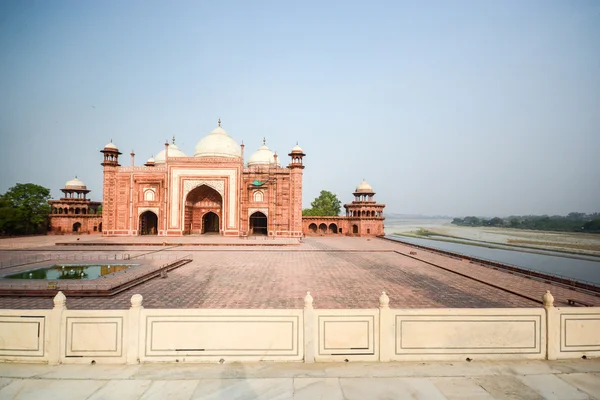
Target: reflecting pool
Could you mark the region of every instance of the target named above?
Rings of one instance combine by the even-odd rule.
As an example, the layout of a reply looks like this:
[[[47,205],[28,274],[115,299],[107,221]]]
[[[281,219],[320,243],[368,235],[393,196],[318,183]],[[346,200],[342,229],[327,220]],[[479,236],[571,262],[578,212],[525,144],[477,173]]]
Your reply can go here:
[[[134,264],[126,265],[89,265],[79,264],[75,265],[69,264],[60,264],[26,271],[10,275],[4,276],[5,279],[22,279],[55,280],[63,280],[67,279],[76,280],[91,280],[117,272],[122,271],[134,266]]]

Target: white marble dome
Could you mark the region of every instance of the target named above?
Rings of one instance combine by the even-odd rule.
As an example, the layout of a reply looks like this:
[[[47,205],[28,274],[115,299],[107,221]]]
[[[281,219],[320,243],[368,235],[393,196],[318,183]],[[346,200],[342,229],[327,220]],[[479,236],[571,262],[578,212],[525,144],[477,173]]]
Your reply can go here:
[[[240,146],[227,133],[220,125],[220,119],[218,127],[211,132],[197,143],[194,154],[195,157],[242,157]]]
[[[177,145],[173,143],[168,146],[168,156],[171,157],[186,157],[186,155],[179,149]],[[164,164],[165,162],[165,151],[163,148],[154,158],[154,163],[157,164]]]
[[[116,145],[112,142],[112,139],[110,143],[109,141],[109,143],[105,145],[104,149],[109,149],[118,150]]]
[[[266,166],[270,165],[275,164],[275,160],[274,153],[266,146],[266,142],[263,140],[263,145],[249,158],[247,163],[248,167],[257,166]],[[280,166],[279,159],[277,157],[277,166]]]
[[[68,189],[73,189],[86,190],[87,188],[83,181],[82,181],[76,177],[75,178],[70,180],[65,183],[65,188]]]
[[[303,153],[303,151],[301,147],[297,144],[292,148],[291,154],[292,153]]]
[[[374,192],[372,187],[364,180],[356,187],[356,188],[355,192],[366,193],[372,193]]]

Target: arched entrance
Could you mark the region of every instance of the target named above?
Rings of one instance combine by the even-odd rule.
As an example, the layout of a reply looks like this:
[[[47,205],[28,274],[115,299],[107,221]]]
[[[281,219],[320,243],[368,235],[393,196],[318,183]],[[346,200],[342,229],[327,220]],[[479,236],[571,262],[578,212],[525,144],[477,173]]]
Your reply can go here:
[[[338,232],[338,230],[337,225],[332,223],[332,224],[329,225],[329,232],[333,234],[337,234]]]
[[[319,226],[320,233],[322,234],[326,234],[327,232],[327,225],[325,223],[321,223]]]
[[[309,229],[312,233],[316,233],[317,229],[317,225],[315,223],[311,223],[309,226]]]
[[[222,217],[222,197],[216,190],[206,185],[202,185],[189,192],[185,200],[184,229],[184,234],[220,233],[220,221]]]
[[[150,211],[145,211],[140,215],[139,228],[139,235],[158,235],[158,217],[154,212]]]
[[[202,234],[213,233],[219,233],[219,218],[217,214],[211,211],[203,215],[202,220]]]
[[[353,234],[358,234],[358,227],[357,225],[354,225],[352,226]]]
[[[264,213],[257,211],[250,216],[249,222],[250,234],[261,235],[268,235],[268,221],[267,217]]]
[[[72,229],[73,232],[80,232],[81,228],[81,225],[83,225],[79,222],[77,222],[73,224]]]

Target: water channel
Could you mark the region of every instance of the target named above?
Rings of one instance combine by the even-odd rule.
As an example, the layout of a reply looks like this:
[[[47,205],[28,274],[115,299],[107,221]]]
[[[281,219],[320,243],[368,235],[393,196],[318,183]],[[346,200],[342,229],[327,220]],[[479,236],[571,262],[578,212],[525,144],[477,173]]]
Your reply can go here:
[[[570,258],[568,254],[560,255],[540,254],[515,250],[490,248],[464,244],[438,241],[429,239],[414,238],[395,235],[386,235],[387,238],[452,252],[483,259],[499,262],[553,275],[558,275],[580,281],[594,284],[600,287],[600,258],[596,260],[586,257],[586,259]]]

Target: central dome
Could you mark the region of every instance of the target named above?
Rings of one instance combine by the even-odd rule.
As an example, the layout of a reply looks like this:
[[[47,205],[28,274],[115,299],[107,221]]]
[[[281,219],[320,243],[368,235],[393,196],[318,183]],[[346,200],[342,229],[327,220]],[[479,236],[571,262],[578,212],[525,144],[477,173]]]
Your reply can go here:
[[[237,157],[241,157],[241,148],[227,133],[221,126],[219,119],[218,123],[218,127],[211,132],[196,144],[194,156],[197,157],[228,157],[232,158]]]

